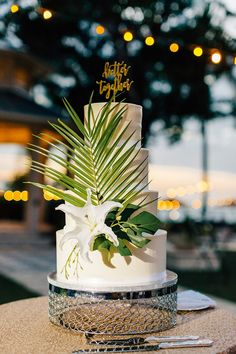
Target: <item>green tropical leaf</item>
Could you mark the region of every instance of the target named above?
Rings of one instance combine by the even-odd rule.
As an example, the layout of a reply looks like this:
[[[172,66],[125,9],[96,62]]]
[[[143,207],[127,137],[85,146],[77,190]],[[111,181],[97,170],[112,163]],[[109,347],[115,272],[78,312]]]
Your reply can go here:
[[[110,170],[104,169],[103,170],[101,174],[99,175],[101,182],[101,189],[104,190],[104,187],[108,188],[108,183],[113,184],[117,177],[127,170],[128,168],[137,156],[139,152],[139,148],[136,152],[134,156],[130,159],[131,155],[135,152],[135,149],[137,145],[137,143],[134,144],[128,149],[124,152],[124,148],[128,143],[128,138],[123,145],[118,150],[112,158],[112,163],[108,165],[110,165]]]
[[[160,222],[158,218],[154,215],[148,212],[144,211],[142,212],[136,216],[130,219],[129,218],[129,223],[137,225],[140,231],[152,234],[152,235],[156,233],[156,232],[160,226]]]
[[[120,215],[120,219],[121,221],[125,221],[129,219],[133,213],[139,209],[140,209],[140,206],[132,204],[129,204],[125,209]]]
[[[120,130],[119,125],[127,108],[119,103],[113,105],[111,101],[107,102],[96,117],[93,110],[91,95],[88,107],[86,124],[84,125],[70,103],[65,99],[63,101],[67,110],[77,127],[76,131],[59,119],[56,123],[50,123],[52,128],[61,136],[63,141],[55,137],[45,134],[36,137],[49,145],[48,148],[31,144],[28,148],[37,153],[46,159],[49,159],[57,163],[60,168],[66,169],[70,174],[69,176],[58,169],[47,166],[48,164],[33,160],[32,169],[50,178],[60,187],[65,188],[73,192],[76,197],[70,196],[57,188],[42,184],[32,183],[38,187],[50,191],[59,197],[75,205],[83,205],[86,199],[86,189],[89,188],[92,192],[92,200],[95,206],[109,199],[120,201],[126,206],[141,192],[143,188],[137,188],[140,183],[140,177],[146,167],[146,161],[141,162],[138,166],[133,166],[133,162],[140,150],[137,147],[139,141],[129,146],[134,132],[126,137],[130,122]],[[128,252],[125,247],[121,246],[122,252]],[[52,147],[56,152],[49,151]]]
[[[79,117],[73,108],[67,100],[65,97],[63,100],[63,102],[67,110],[74,122],[78,128],[78,129],[82,134],[84,137],[88,137],[88,134],[86,129]],[[93,94],[92,92],[91,99]]]
[[[132,254],[128,247],[126,245],[124,241],[125,240],[119,239],[119,244],[117,248],[119,253],[121,254],[119,255],[126,256],[131,256]]]
[[[98,236],[95,240],[93,246],[93,250],[98,250],[105,249],[109,250],[112,245],[113,245],[112,242],[105,238],[105,236],[101,235],[102,236]]]
[[[86,201],[87,200],[83,200],[64,192],[63,191],[51,186],[34,182],[25,182],[33,185],[39,188],[47,191],[68,202],[69,203],[79,207],[83,207]]]
[[[142,236],[141,232],[136,230],[136,232],[131,229],[132,228],[127,228],[127,234],[132,244],[134,244],[136,247],[141,248],[148,244],[151,241],[146,238]]]

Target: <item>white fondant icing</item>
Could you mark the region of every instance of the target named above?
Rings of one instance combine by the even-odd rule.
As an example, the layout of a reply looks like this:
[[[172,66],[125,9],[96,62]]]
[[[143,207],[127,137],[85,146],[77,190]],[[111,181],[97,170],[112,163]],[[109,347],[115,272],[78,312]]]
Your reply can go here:
[[[147,203],[149,203],[149,204],[141,208],[138,212],[138,213],[141,211],[147,211],[155,215],[156,217],[157,213],[157,204],[158,192],[149,190],[147,191],[142,191],[138,196],[133,202],[133,204],[138,204],[142,203],[143,205]]]

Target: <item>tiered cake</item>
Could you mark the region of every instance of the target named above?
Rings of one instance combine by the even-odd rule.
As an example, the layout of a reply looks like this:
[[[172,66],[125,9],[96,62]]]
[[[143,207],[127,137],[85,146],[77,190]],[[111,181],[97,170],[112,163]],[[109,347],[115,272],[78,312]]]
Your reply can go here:
[[[70,215],[66,215],[65,228],[57,232],[57,281],[67,284],[71,284],[75,288],[87,287],[87,289],[94,288],[99,289],[114,288],[122,286],[143,286],[158,282],[165,282],[166,272],[166,231],[162,230],[158,230],[154,235],[145,234],[145,237],[151,241],[141,249],[129,243],[129,247],[132,252],[132,256],[121,256],[118,252],[114,252],[112,259],[108,262],[105,258],[102,251],[98,250],[89,250],[90,263],[80,258],[79,263],[75,260],[71,262],[67,272],[63,271],[67,260],[77,243],[77,239],[70,239],[62,244],[62,240],[66,231],[67,233],[74,228],[74,222]],[[138,105],[127,103],[111,103],[111,110],[109,120],[112,120],[117,111],[125,107],[125,112],[118,126],[113,138],[114,139],[118,133],[128,125],[125,133],[117,147],[122,146],[123,141],[132,135],[126,149],[136,143],[135,151],[141,150],[130,164],[124,175],[124,180],[128,174],[130,170],[144,160],[148,160],[148,155],[149,151],[147,149],[140,149],[142,118],[142,107]],[[148,189],[148,162],[146,167],[138,177],[140,183],[137,188],[141,191],[137,197],[133,204],[139,204],[144,198],[147,205],[135,212],[136,213],[146,210],[156,216],[157,212],[157,201],[158,193]],[[95,125],[106,103],[91,103],[94,120],[93,123]],[[88,104],[84,109],[84,121],[86,126],[88,120]],[[70,203],[66,202],[67,206]]]
[[[39,139],[48,144],[49,149],[31,144],[32,150],[55,161],[58,167],[62,167],[68,174],[63,173],[60,168],[55,168],[37,161],[32,161],[32,169],[50,178],[56,184],[52,185],[32,183],[36,186],[52,193],[64,201],[56,209],[65,213],[65,226],[56,233],[57,253],[57,271],[48,275],[49,289],[49,318],[52,323],[77,332],[84,332],[91,335],[98,334],[119,335],[128,334],[141,334],[155,332],[170,328],[176,324],[177,302],[177,274],[166,270],[166,231],[160,229],[160,222],[157,217],[157,192],[149,190],[148,165],[149,150],[141,148],[142,107],[138,105],[115,101],[119,93],[125,90],[129,91],[133,82],[127,76],[130,68],[126,63],[116,61],[113,63],[105,62],[101,80],[96,82],[99,86],[99,93],[105,95],[108,102],[92,103],[92,94],[88,105],[84,109],[84,121],[80,118],[68,101],[64,99],[65,106],[75,125],[75,130],[60,119],[51,125],[63,139],[43,134]]]

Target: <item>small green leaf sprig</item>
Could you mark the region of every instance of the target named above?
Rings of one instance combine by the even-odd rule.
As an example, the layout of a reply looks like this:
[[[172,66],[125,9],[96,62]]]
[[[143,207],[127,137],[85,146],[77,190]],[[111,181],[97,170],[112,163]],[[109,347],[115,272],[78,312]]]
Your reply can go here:
[[[118,210],[110,212],[107,217],[106,220],[107,225],[110,226],[119,239],[119,245],[116,250],[123,256],[131,256],[132,253],[129,247],[129,243],[139,248],[141,248],[148,244],[151,241],[142,234],[144,233],[154,235],[160,226],[160,222],[158,218],[154,215],[146,211],[141,211],[136,217],[131,215],[141,207],[133,204],[129,204],[119,215]],[[114,250],[114,245],[103,235],[99,235],[96,239],[93,246],[93,250],[101,250],[105,249],[112,254],[112,250]]]

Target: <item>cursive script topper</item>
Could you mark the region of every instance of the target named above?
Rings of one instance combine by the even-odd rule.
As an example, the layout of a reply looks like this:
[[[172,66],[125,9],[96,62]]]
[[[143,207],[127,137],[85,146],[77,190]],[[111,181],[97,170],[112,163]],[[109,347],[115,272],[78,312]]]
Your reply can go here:
[[[102,74],[102,79],[96,82],[99,86],[99,94],[105,94],[106,99],[110,100],[110,98],[112,94],[114,100],[117,93],[120,92],[126,91],[130,91],[131,87],[133,83],[127,76],[130,68],[124,61],[120,62],[115,61],[115,62],[111,64],[107,61],[104,66],[104,70]]]

